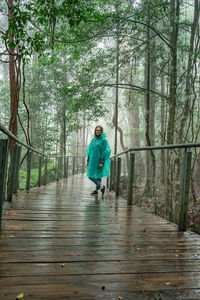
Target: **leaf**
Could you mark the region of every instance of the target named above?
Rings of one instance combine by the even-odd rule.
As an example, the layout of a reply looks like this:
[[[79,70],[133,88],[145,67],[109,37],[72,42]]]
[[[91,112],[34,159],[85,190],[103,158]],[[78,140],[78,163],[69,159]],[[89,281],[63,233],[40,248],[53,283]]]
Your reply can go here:
[[[98,21],[101,21],[102,19],[100,14],[97,13],[93,15],[93,18]]]
[[[170,282],[165,282],[165,285],[170,285],[172,283]]]
[[[64,267],[65,265],[65,263],[63,263],[62,262],[61,267]]]
[[[144,221],[142,220],[136,220],[140,223],[144,223]]]
[[[21,299],[24,297],[24,293],[22,293],[18,294],[18,296],[16,298],[16,300]]]

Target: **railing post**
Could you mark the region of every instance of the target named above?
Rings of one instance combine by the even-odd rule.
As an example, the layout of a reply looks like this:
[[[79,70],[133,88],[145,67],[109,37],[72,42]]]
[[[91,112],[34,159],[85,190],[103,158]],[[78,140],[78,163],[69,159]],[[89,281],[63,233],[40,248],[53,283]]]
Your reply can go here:
[[[44,163],[44,185],[48,184],[47,183],[47,174],[48,176],[47,172],[48,160],[48,158],[45,158]]]
[[[130,159],[128,178],[128,205],[132,205],[133,201],[133,188],[134,176],[134,172],[135,158],[135,154],[130,152]]]
[[[56,159],[56,180],[58,183],[59,179],[59,157],[54,158]]]
[[[187,229],[188,208],[189,198],[190,185],[191,169],[191,162],[192,152],[190,151],[188,152],[186,148],[183,155],[182,171],[181,176],[181,194],[180,203],[179,222],[179,231],[186,231]]]
[[[58,182],[60,180],[62,171],[61,167],[62,165],[62,157],[58,157],[56,158],[57,162],[57,172],[56,181]]]
[[[6,139],[1,139],[0,142],[0,221],[1,223],[2,209],[3,203],[5,199],[5,191],[6,175],[7,167],[8,149],[8,140]]]
[[[85,157],[82,157],[82,174],[84,174],[85,170]]]
[[[111,178],[107,177],[106,180],[106,187],[108,190],[109,186],[109,179]]]
[[[111,163],[110,176],[110,187],[109,188],[111,192],[112,189],[112,184],[113,178],[112,180],[113,174],[113,161],[111,158]]]
[[[29,190],[30,188],[31,171],[31,159],[32,153],[30,150],[27,155],[27,170],[26,185],[26,190]]]
[[[76,157],[76,166],[77,166],[76,170],[76,174],[79,174],[79,157]]]
[[[66,178],[68,178],[69,170],[69,157],[67,157],[66,168]]]
[[[38,175],[38,186],[41,187],[41,176],[42,162],[42,158],[43,157],[39,156],[39,160]]]
[[[121,171],[121,159],[122,158],[118,157],[117,162],[117,174],[116,187],[115,192],[116,190],[116,196],[119,196],[120,189],[120,185]]]
[[[14,178],[14,182],[13,193],[15,193],[16,194],[19,187],[19,177],[20,163],[21,147],[21,146],[16,145],[16,152],[15,163]]]
[[[73,161],[72,170],[72,174],[74,177],[75,173],[75,157],[73,157]]]
[[[67,166],[66,157],[65,155],[63,159],[64,165],[64,178],[67,178]]]
[[[8,178],[7,193],[7,199],[8,201],[12,201],[12,197],[14,188],[15,172],[16,159],[17,145],[15,145],[10,154],[10,162]]]
[[[61,166],[60,161],[60,157],[56,157],[56,181],[58,182],[60,178],[60,164]]]
[[[115,191],[116,191],[116,180],[117,166],[117,159],[115,156],[113,163],[113,183],[112,190]]]

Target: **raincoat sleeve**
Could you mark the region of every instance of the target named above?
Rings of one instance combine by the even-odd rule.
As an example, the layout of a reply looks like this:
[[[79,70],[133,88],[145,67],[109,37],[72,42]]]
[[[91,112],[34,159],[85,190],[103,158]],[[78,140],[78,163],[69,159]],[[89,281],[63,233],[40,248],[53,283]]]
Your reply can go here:
[[[107,140],[105,139],[103,140],[102,149],[100,161],[101,164],[104,164],[105,160],[110,158],[111,150]]]
[[[86,150],[87,162],[89,162],[89,159],[91,147],[93,140],[94,139],[92,139]]]

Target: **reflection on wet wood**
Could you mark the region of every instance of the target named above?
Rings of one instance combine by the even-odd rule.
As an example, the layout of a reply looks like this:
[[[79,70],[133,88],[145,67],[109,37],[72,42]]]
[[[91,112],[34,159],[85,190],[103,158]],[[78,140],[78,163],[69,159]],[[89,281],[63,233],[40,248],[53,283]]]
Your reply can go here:
[[[177,231],[177,226],[161,218],[155,216],[146,210],[128,206],[125,200],[116,198],[107,191],[103,199],[90,196],[93,186],[83,175],[77,175],[73,178],[43,187],[31,189],[30,193],[22,192],[10,203],[6,203],[4,208],[2,232],[0,239],[0,299],[14,299],[22,291],[25,299],[82,299],[137,300],[200,299],[200,236],[193,233],[181,233]]]

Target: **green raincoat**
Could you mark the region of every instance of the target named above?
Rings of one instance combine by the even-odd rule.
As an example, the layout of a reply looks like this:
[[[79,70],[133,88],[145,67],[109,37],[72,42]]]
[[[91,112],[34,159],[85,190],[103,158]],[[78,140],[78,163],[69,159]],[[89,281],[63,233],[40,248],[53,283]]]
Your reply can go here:
[[[106,134],[104,133],[99,137],[94,137],[91,141],[87,148],[86,152],[86,156],[88,156],[89,162],[88,166],[87,175],[90,178],[98,178],[109,177],[110,175],[110,163],[111,165],[110,158],[111,150],[107,140],[106,139]],[[103,161],[103,166],[101,169],[99,166],[100,162],[101,164]]]

